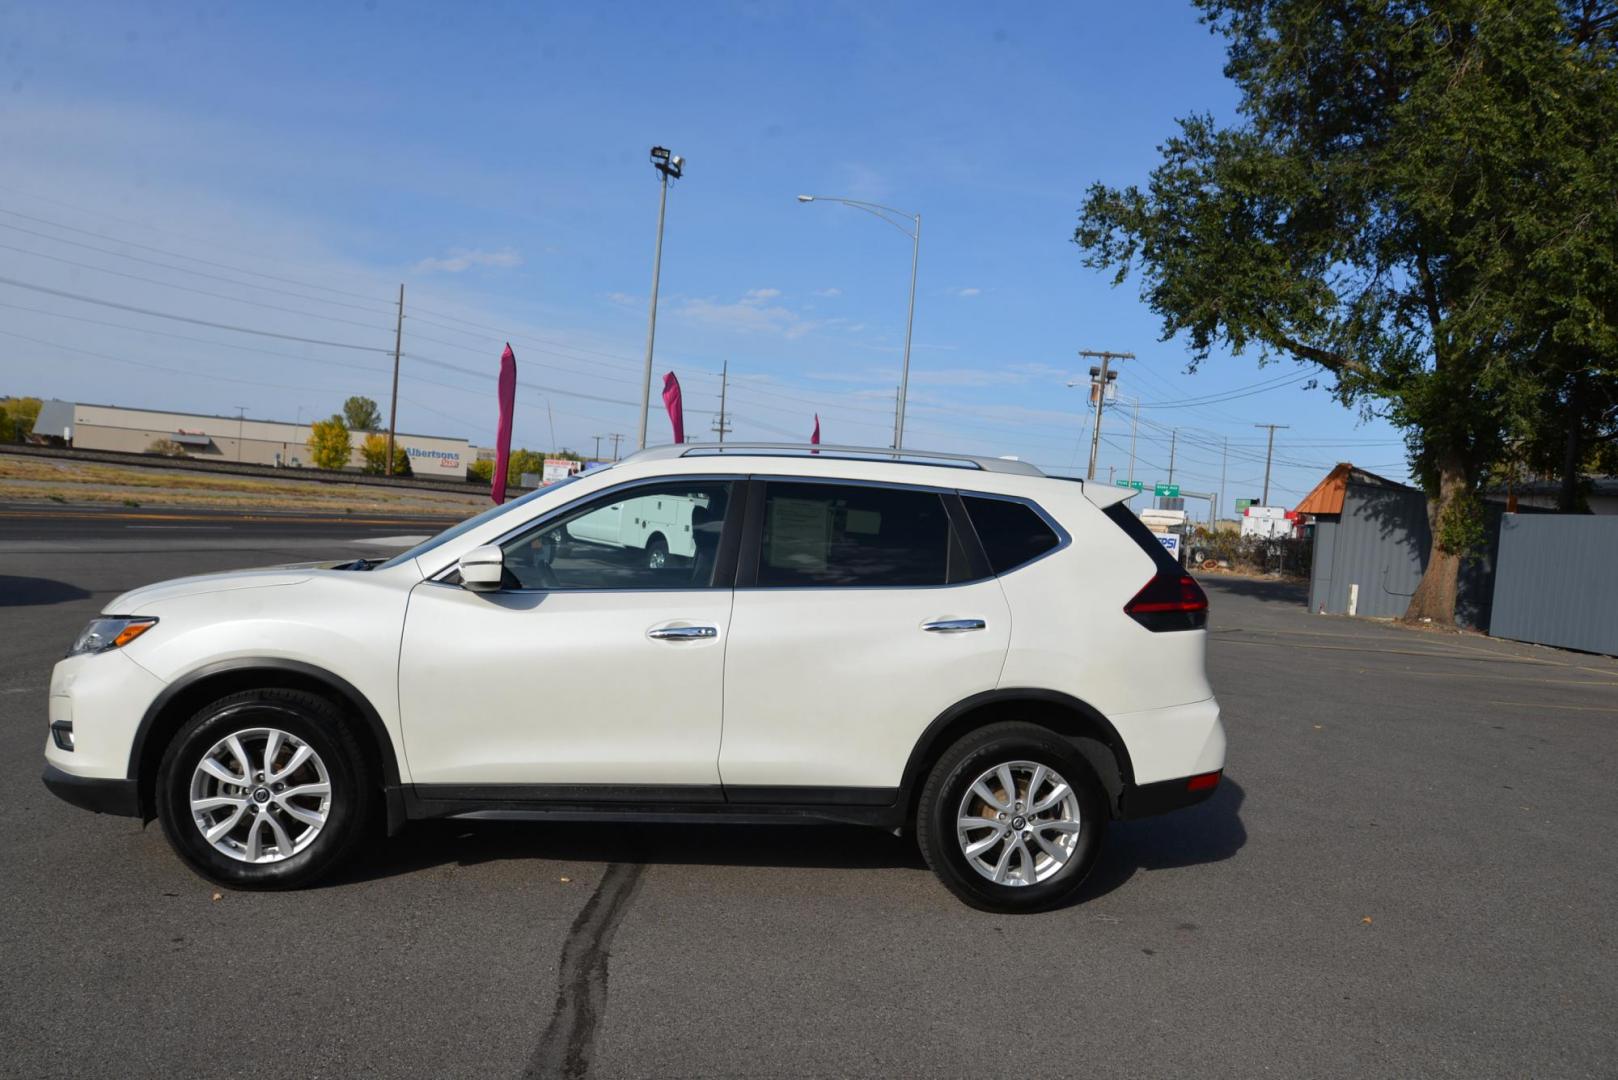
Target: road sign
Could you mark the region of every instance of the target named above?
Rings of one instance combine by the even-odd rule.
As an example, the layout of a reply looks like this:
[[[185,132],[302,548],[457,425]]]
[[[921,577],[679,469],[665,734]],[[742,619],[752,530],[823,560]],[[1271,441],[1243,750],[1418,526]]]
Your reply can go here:
[[[1237,499],[1235,504],[1237,511],[1244,511],[1251,506],[1258,505],[1259,500],[1255,499]]]
[[[1117,480],[1114,485],[1121,488],[1127,488],[1135,491],[1139,491],[1143,490],[1144,485],[1143,481],[1133,480]]]
[[[1180,496],[1180,489],[1179,485],[1173,484],[1159,483],[1154,485],[1154,496],[1174,498]]]

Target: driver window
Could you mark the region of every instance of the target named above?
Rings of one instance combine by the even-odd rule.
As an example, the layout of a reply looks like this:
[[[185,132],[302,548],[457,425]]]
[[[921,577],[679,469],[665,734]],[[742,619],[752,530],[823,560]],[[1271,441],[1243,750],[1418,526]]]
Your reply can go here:
[[[673,481],[635,487],[595,500],[570,515],[549,522],[502,544],[509,588],[560,590],[625,590],[712,588],[719,541],[734,485],[727,481]]]

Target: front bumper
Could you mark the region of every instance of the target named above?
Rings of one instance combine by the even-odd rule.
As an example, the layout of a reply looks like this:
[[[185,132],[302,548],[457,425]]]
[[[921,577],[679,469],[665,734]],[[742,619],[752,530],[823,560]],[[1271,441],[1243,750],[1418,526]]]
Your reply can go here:
[[[44,767],[42,781],[52,793],[72,805],[99,813],[135,817],[140,815],[137,782],[132,779],[89,777],[69,773],[47,762]]]

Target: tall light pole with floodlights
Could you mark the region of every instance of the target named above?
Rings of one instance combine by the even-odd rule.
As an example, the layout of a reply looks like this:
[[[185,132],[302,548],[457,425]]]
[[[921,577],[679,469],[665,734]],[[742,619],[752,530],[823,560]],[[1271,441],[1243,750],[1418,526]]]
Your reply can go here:
[[[683,173],[684,158],[662,147],[652,147],[649,159],[660,175],[660,197],[656,244],[654,252],[654,268],[650,300],[648,334],[643,381],[643,389],[638,432],[638,446],[643,450],[646,446],[650,396],[653,367],[653,356],[661,258],[668,184],[671,179],[680,179]]]
[[[849,198],[818,195],[798,195],[798,202],[805,203],[820,201],[840,203],[869,213],[892,226],[913,241],[912,267],[901,377],[898,390],[893,440],[894,449],[902,449],[915,299],[921,217],[919,213],[912,214],[882,205]],[[903,224],[907,220],[912,227],[907,229]]]

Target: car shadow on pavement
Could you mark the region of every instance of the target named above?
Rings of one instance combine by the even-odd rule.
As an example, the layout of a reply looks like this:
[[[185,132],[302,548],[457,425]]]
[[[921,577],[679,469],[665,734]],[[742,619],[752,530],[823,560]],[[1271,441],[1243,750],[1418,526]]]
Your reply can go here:
[[[413,873],[441,866],[467,867],[509,861],[537,861],[846,869],[927,869],[912,836],[898,837],[872,828],[829,824],[783,825],[458,821],[416,821],[324,884],[336,886]],[[1072,903],[1079,903],[1117,890],[1139,871],[1185,867],[1229,859],[1244,845],[1247,835],[1238,816],[1245,792],[1227,778],[1208,802],[1160,817],[1111,823],[1098,863]]]
[[[466,867],[503,861],[544,860],[563,862],[675,864],[762,867],[868,869],[927,869],[912,839],[865,827],[830,824],[749,825],[531,821],[521,822],[449,820],[413,822],[346,872],[337,874],[326,883],[336,885],[406,874],[445,865]]]
[[[77,586],[51,579],[0,575],[0,607],[15,607],[48,605],[89,598],[91,593]]]
[[[1224,778],[1212,798],[1196,806],[1156,817],[1112,823],[1096,866],[1073,900],[1077,904],[1105,895],[1127,883],[1137,872],[1180,868],[1227,860],[1245,845],[1247,835],[1238,813],[1246,795],[1242,787],[1228,778]]]

